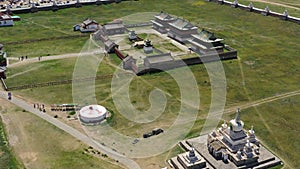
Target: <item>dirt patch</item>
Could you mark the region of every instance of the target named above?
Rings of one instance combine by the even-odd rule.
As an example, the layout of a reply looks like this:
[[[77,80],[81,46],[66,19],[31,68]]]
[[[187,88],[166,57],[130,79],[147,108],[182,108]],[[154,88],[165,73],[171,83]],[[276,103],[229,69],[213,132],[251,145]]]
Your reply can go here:
[[[22,162],[23,160],[26,166],[28,166],[26,165],[37,160],[38,158],[38,153],[34,152],[22,152],[24,153],[20,153],[20,157],[22,160]]]

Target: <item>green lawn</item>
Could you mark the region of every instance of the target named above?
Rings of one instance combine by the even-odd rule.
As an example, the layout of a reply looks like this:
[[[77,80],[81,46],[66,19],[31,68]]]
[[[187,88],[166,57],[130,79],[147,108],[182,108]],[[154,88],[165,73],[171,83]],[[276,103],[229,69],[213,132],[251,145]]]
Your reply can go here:
[[[42,56],[56,55],[66,53],[79,53],[87,40],[88,40],[89,37],[80,37],[78,38],[73,38],[50,40],[41,41],[35,42],[31,42],[19,44],[11,44],[5,45],[5,49],[9,57],[15,57],[28,56],[28,58]]]

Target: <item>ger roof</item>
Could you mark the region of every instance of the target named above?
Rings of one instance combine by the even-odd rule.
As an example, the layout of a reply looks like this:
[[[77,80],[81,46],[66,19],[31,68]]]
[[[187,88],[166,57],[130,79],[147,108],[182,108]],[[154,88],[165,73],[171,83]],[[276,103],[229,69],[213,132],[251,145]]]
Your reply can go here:
[[[196,29],[198,28],[189,22],[181,18],[177,18],[174,22],[170,23],[168,23],[172,26],[182,30],[187,30]]]

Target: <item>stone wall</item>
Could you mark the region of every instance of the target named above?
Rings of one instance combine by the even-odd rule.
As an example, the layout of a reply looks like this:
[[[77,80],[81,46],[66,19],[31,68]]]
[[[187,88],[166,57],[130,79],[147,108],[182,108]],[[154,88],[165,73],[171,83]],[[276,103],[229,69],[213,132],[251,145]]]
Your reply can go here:
[[[252,12],[265,15],[266,16],[270,16],[279,18],[285,20],[300,24],[300,18],[295,17],[291,16],[286,16],[282,13],[283,14],[271,11],[267,12],[266,13],[265,9],[255,8],[257,7],[250,8],[249,6],[241,4],[234,4],[234,2],[227,1],[223,0],[205,0],[211,2],[215,2],[219,4],[224,5],[231,6],[235,8],[238,8]]]

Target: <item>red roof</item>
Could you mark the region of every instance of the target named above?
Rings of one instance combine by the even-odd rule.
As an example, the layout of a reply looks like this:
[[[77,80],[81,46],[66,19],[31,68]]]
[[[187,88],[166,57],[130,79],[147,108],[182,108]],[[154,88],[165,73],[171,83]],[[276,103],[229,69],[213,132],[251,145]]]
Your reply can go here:
[[[3,13],[0,13],[0,20],[12,20],[11,16],[7,14]]]

